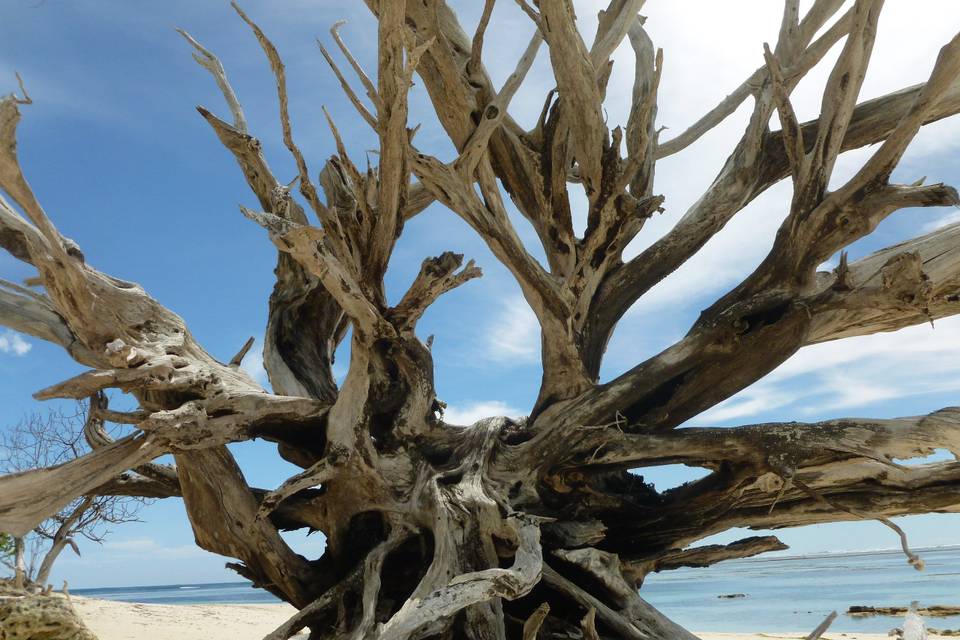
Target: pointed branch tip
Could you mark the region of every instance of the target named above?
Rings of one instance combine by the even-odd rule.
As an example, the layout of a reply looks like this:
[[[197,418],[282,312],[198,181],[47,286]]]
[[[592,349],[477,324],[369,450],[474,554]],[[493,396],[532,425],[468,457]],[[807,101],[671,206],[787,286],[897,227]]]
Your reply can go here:
[[[251,335],[235,356],[229,361],[229,365],[235,367],[239,367],[248,352],[255,342],[255,338]]]
[[[14,95],[14,99],[17,104],[22,104],[26,105],[33,104],[33,101],[26,89],[22,78],[18,72],[15,72],[15,76],[17,80],[23,98],[16,98]]]

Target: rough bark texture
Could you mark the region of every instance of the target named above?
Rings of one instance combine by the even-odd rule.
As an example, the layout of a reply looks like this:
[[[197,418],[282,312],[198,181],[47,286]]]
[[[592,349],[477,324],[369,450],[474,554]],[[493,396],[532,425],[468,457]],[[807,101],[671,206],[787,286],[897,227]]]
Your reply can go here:
[[[136,286],[97,272],[57,230],[34,196],[17,163],[15,130],[26,95],[0,102],[0,186],[13,202],[0,201],[0,245],[37,269],[43,293],[6,282],[0,288],[0,320],[16,329],[61,345],[90,371],[37,393],[39,398],[86,398],[112,386],[136,395],[140,411],[104,417],[136,426],[135,434],[64,465],[0,478],[0,529],[19,536],[78,496],[105,493],[183,498],[199,546],[237,560],[229,566],[301,610],[269,637],[281,640],[308,626],[314,638],[691,638],[642,599],[636,589],[648,572],[715,563],[783,547],[774,537],[749,538],[728,546],[691,547],[697,540],[733,527],[775,528],[852,519],[875,518],[904,536],[888,517],[912,513],[960,512],[960,462],[900,466],[895,459],[923,456],[940,447],[960,456],[960,409],[948,408],[926,416],[697,429],[676,427],[766,375],[804,345],[905,327],[960,312],[960,226],[953,225],[822,274],[816,265],[863,236],[898,208],[957,205],[957,192],[946,185],[890,185],[890,174],[920,126],[960,111],[960,38],[944,46],[927,83],[858,105],[882,2],[859,0],[839,18],[840,0],[816,0],[804,16],[787,0],[778,40],[743,86],[675,139],[660,141],[655,121],[662,56],[643,29],[640,0],[610,0],[592,43],[583,40],[569,0],[517,1],[530,23],[531,43],[503,87],[495,88],[483,66],[482,48],[495,0],[487,0],[478,30],[468,36],[444,1],[365,1],[379,21],[379,58],[375,81],[360,67],[334,26],[332,37],[363,90],[357,93],[326,47],[321,50],[360,116],[380,138],[379,166],[361,171],[348,156],[331,120],[337,151],[315,176],[294,140],[283,61],[266,34],[241,9],[275,76],[284,143],[298,167],[297,188],[319,227],[271,172],[218,59],[185,32],[199,63],[213,75],[231,111],[230,122],[198,109],[238,164],[258,204],[243,215],[263,227],[279,253],[263,357],[275,394],[265,392],[232,361],[222,364],[196,343],[182,321]],[[417,320],[439,296],[481,274],[453,252],[428,259],[397,306],[388,305],[383,273],[405,222],[435,200],[463,218],[511,272],[542,326],[543,387],[527,419],[488,418],[467,426],[446,425],[435,393],[431,351],[416,333]],[[770,253],[753,273],[705,311],[680,341],[617,378],[600,384],[598,373],[608,337],[628,307],[693,255],[760,192],[789,176],[795,192]],[[622,251],[665,200],[653,190],[655,162],[683,150],[749,99],[754,104],[748,125],[716,179],[673,229],[626,263]],[[225,444],[263,437],[303,470],[275,489],[251,488]],[[407,93],[417,74],[459,155],[448,163],[418,151],[406,123]],[[533,130],[522,129],[508,114],[510,99],[544,46],[557,82]],[[613,50],[626,39],[637,57],[632,107],[625,127],[608,128],[603,109]],[[842,40],[817,121],[798,123],[789,96],[800,79]],[[629,470],[675,462],[709,469],[704,480],[659,493]],[[867,162],[844,186],[827,191],[835,160],[843,150],[880,143]],[[278,529],[323,530],[329,543],[321,559],[306,559],[286,546]],[[523,245],[507,214],[504,191],[532,224],[547,256],[543,265]],[[350,370],[338,389],[329,365],[350,327]],[[567,190],[585,190],[587,230],[577,238]],[[176,457],[175,473],[148,463],[167,451]]]

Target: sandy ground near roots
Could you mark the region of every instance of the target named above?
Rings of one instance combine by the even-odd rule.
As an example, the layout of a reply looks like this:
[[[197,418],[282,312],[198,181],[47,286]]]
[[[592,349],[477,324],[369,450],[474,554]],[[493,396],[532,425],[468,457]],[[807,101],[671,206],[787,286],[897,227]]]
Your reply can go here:
[[[213,604],[177,605],[138,604],[92,599],[73,596],[72,601],[79,614],[100,640],[259,640],[289,618],[296,611],[288,604]],[[722,633],[712,632],[696,633],[704,640],[799,640],[808,634],[799,632],[793,633]],[[889,640],[887,634],[873,634],[829,632],[823,636],[824,640]]]
[[[135,604],[71,596],[71,600],[79,615],[100,640],[260,640],[294,614],[296,610],[288,604],[207,604],[185,605]]]

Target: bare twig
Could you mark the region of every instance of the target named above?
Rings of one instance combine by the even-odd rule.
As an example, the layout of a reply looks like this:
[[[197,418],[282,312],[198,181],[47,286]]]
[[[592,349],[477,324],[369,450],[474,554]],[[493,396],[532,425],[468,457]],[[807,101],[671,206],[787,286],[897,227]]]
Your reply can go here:
[[[242,133],[248,133],[247,123],[243,110],[232,86],[227,79],[225,70],[218,57],[204,47],[188,33],[182,29],[178,28],[175,30],[186,39],[197,51],[192,55],[196,62],[209,71],[214,78],[224,97],[233,116],[233,123],[235,128]]]
[[[317,43],[324,58],[334,73],[340,83],[341,87],[348,98],[363,119],[375,130],[379,127],[376,118],[359,99],[333,59],[322,43],[318,38]]]
[[[325,208],[320,201],[315,188],[311,181],[307,165],[302,153],[293,138],[289,110],[289,102],[287,90],[285,68],[276,48],[256,23],[251,20],[235,1],[231,1],[231,5],[244,22],[250,26],[268,59],[276,81],[280,113],[281,125],[284,143],[295,160],[299,174],[300,190],[317,215],[323,220],[326,216]]]
[[[375,86],[354,56],[346,45],[339,33],[340,28],[347,23],[344,19],[337,22],[331,27],[330,32],[345,58],[346,58],[363,85],[369,98],[377,111],[381,108],[379,96]]]
[[[252,335],[244,344],[238,352],[233,356],[229,362],[229,366],[239,367],[248,352],[255,342],[255,339]]]

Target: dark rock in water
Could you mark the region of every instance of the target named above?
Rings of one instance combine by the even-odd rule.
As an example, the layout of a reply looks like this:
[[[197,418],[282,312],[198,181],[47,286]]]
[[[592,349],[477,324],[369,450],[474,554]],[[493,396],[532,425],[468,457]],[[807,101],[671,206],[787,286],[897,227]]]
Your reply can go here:
[[[936,636],[949,637],[960,637],[960,629],[939,629],[932,627],[927,627],[928,634]],[[896,638],[903,638],[903,629],[899,627],[889,630],[887,635]]]
[[[718,598],[723,599],[734,599],[743,598],[747,597],[746,594],[740,593],[736,593],[732,594],[722,594],[717,596]]]
[[[910,610],[909,607],[886,606],[882,607],[876,607],[860,605],[855,605],[848,608],[847,615],[856,617],[875,616],[903,616]],[[917,609],[916,613],[923,617],[943,617],[960,615],[960,606],[938,605],[935,605]]]
[[[57,596],[33,596],[0,598],[0,640],[97,640],[96,636],[87,628],[77,615],[68,599]]]

